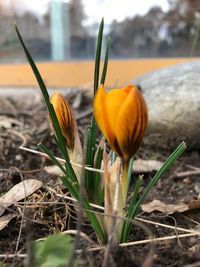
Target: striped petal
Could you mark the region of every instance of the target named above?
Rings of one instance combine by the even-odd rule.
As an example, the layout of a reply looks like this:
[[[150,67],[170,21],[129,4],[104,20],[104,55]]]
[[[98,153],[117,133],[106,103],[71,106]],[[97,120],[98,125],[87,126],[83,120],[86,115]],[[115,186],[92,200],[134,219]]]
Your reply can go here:
[[[118,114],[117,119],[116,135],[119,146],[125,159],[129,159],[138,149],[143,138],[147,124],[147,108],[144,99],[142,95],[136,87],[132,86],[129,86],[123,89],[127,93],[126,99],[123,104]]]
[[[114,89],[107,93],[105,91],[104,87],[100,86],[95,97],[94,104],[94,113],[95,119],[100,129],[109,143],[112,149],[117,152],[119,156],[125,158],[123,159],[129,160],[138,149],[144,135],[145,130],[147,125],[147,109],[145,101],[142,95],[139,91],[136,86],[131,86],[131,85],[121,89]]]
[[[73,115],[69,104],[62,94],[58,93],[54,93],[51,97],[51,102],[54,108],[60,127],[63,135],[65,139],[67,148],[71,150],[75,149],[74,148],[74,141],[75,137],[74,132],[75,128]]]

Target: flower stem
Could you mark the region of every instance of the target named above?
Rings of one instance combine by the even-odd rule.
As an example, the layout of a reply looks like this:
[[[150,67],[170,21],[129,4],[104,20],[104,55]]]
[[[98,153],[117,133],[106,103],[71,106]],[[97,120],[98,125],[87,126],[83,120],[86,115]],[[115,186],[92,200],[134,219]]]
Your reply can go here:
[[[121,178],[122,194],[124,204],[124,208],[126,205],[127,194],[128,188],[128,173],[129,161],[131,160],[126,160],[123,158],[121,158],[121,163],[122,161],[121,167],[122,165]]]

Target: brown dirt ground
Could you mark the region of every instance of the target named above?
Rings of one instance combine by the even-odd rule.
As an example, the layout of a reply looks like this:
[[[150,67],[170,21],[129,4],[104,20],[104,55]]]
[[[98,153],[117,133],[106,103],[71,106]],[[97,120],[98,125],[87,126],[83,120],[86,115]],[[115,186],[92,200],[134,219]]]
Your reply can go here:
[[[32,178],[41,180],[45,185],[26,199],[34,203],[24,209],[24,204],[16,204],[6,209],[6,214],[13,212],[17,215],[0,233],[0,261],[10,264],[9,266],[26,266],[23,258],[9,258],[9,255],[18,252],[22,254],[27,252],[28,241],[44,237],[48,234],[76,228],[75,215],[71,210],[70,203],[50,192],[47,185],[62,194],[66,192],[55,175],[48,175],[42,167],[52,164],[49,160],[19,149],[22,142],[22,135],[26,142],[27,147],[38,150],[37,144],[41,142],[52,149],[57,156],[57,149],[50,130],[46,109],[40,97],[20,97],[16,98],[0,96],[0,194],[3,194],[23,179],[28,179]],[[108,266],[153,266],[157,267],[170,266],[177,267],[200,266],[200,239],[196,236],[177,238],[182,232],[139,221],[133,228],[129,241],[137,241],[149,238],[148,233],[156,237],[167,237],[171,235],[178,235],[174,240],[162,240],[158,242],[137,245],[126,247],[116,247],[111,250]],[[200,168],[200,151],[187,151],[174,165],[174,166],[157,184],[145,202],[147,203],[153,199],[158,199],[168,204],[177,204],[181,202],[187,203],[197,198],[200,191],[200,174],[194,175],[189,174],[184,177],[177,177],[176,172],[189,171],[195,167]],[[167,225],[181,227],[185,229],[200,229],[200,217],[199,208],[188,212],[168,215],[156,212],[150,214],[140,213],[139,218]],[[71,91],[66,93],[70,101],[74,105],[82,138],[84,134],[84,129],[90,118],[85,115],[91,107],[91,100],[84,94]],[[103,257],[103,251],[90,252],[85,250],[80,256],[81,260],[80,266],[101,266]],[[163,160],[169,155],[170,151],[150,149],[143,145],[136,156],[145,159],[156,159]],[[88,225],[82,224],[82,231],[86,232],[96,242],[94,234]],[[148,183],[154,173],[150,172],[144,175],[144,184]],[[88,244],[83,240],[80,244],[80,248],[88,248]],[[131,186],[134,187],[134,174]]]

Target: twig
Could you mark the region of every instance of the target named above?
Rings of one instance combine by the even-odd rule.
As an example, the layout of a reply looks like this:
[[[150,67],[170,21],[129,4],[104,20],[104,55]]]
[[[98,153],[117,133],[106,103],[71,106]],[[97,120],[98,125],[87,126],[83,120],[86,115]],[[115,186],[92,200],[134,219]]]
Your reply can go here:
[[[180,247],[182,247],[181,241],[180,240],[178,236],[177,223],[176,219],[172,216],[168,215],[168,217],[172,219],[174,221],[175,227],[174,225],[175,229],[174,227],[175,233],[177,236],[177,241]]]
[[[27,142],[26,138],[23,135],[23,134],[14,130],[13,129],[13,133],[22,139],[23,143],[19,146],[19,149],[22,150],[35,154],[42,156],[48,159],[50,159],[48,155],[42,152],[25,147],[25,146]],[[99,169],[96,169],[88,166],[84,166],[80,164],[75,163],[71,161],[70,160],[71,165],[75,166],[76,167],[83,168],[83,167],[88,170],[91,171],[95,172],[104,173],[104,171]],[[65,160],[61,158],[57,157],[54,157],[61,163],[65,163]]]
[[[74,202],[78,202],[75,198],[60,194],[55,191],[55,190],[48,186],[46,186],[46,189],[56,194],[57,197],[58,195],[58,197],[70,200]],[[91,207],[104,211],[104,207],[91,203],[89,203]]]
[[[176,173],[176,177],[180,178],[181,177],[185,177],[193,175],[199,175],[200,174],[200,170],[193,170],[191,171],[187,171]]]
[[[185,165],[191,169],[196,170],[200,170],[200,168],[189,164]]]
[[[168,236],[164,237],[154,238],[143,240],[131,242],[123,243],[119,244],[119,246],[124,247],[134,246],[136,245],[147,244],[153,242],[157,242],[169,240],[177,239],[177,235],[171,235],[173,236]],[[27,256],[27,254],[22,254],[16,253],[14,254],[0,254],[0,258],[15,258],[13,257],[26,258]],[[194,231],[193,233],[183,234],[178,235],[179,238],[185,238],[193,236],[200,236],[200,233]],[[98,246],[100,247],[88,248],[87,250],[88,252],[97,251],[105,249],[105,247],[103,246]],[[74,251],[78,254],[82,253],[84,251],[81,249],[79,250]]]
[[[149,239],[136,241],[132,242],[124,243],[119,244],[120,246],[125,247],[139,245],[143,244],[147,244],[153,242],[165,241],[168,240],[177,239],[177,235],[171,235],[173,236],[169,236],[156,238]],[[193,233],[182,234],[178,235],[178,238],[184,238],[194,236],[199,236],[200,234],[200,233],[194,231]]]
[[[31,153],[36,154],[40,156],[42,156],[48,159],[50,159],[48,155],[42,152],[36,150],[30,149],[21,145],[19,148],[20,149]],[[83,167],[88,170],[91,171],[95,172],[104,173],[104,171],[99,169],[94,168],[86,166],[81,166],[83,165],[75,163],[71,161],[70,162],[71,164],[76,167],[83,168]],[[65,163],[65,160],[61,158],[57,157],[54,157],[61,163]]]
[[[154,225],[163,227],[179,231],[183,231],[187,233],[197,233],[195,234],[200,235],[200,231],[185,229],[184,228],[176,227],[160,223],[151,221],[136,217],[135,220],[136,220],[147,223],[152,224]]]
[[[199,267],[200,265],[200,261],[190,264],[185,265],[182,267]]]

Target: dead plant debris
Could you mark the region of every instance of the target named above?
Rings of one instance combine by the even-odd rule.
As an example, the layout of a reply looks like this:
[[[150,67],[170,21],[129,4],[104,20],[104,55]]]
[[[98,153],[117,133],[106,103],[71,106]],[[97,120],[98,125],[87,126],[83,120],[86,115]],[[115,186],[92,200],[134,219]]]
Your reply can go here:
[[[24,97],[7,97],[1,98],[0,123],[0,207],[1,214],[0,221],[0,261],[11,264],[11,266],[23,267],[27,251],[27,240],[43,238],[52,233],[76,229],[76,215],[71,206],[72,201],[63,197],[67,195],[66,189],[61,184],[55,172],[48,173],[43,169],[52,163],[47,159],[19,149],[20,145],[25,141],[27,148],[38,150],[37,144],[41,142],[53,150],[56,155],[61,156],[57,150],[50,129],[46,111],[41,99],[36,93],[35,97],[24,101]],[[188,266],[199,266],[200,258],[199,248],[200,244],[199,233],[200,218],[199,216],[200,204],[198,196],[200,192],[199,168],[200,156],[199,151],[189,151],[175,165],[173,169],[165,175],[153,190],[143,207],[143,213],[136,218],[149,229],[152,234],[151,238],[143,228],[138,225],[133,226],[129,242],[115,252],[111,250],[112,258],[110,266],[141,266],[148,257],[152,242],[154,243],[153,258],[153,267],[169,266],[173,267]],[[131,185],[131,193],[134,189],[134,184],[138,173],[144,173],[144,186],[151,178],[153,174],[170,153],[169,151],[159,151],[143,145],[137,155]],[[81,226],[81,230],[88,238],[80,237],[79,248],[79,256],[82,260],[82,266],[94,266],[98,267],[102,265],[102,249],[98,243],[92,230],[84,220]],[[90,118],[92,103],[90,98],[82,91],[77,94],[76,90],[65,90],[69,100],[73,104],[79,121],[79,129],[83,139],[84,134]],[[53,191],[47,190],[47,186],[51,187]]]

